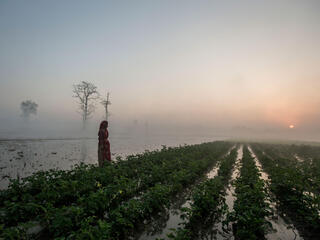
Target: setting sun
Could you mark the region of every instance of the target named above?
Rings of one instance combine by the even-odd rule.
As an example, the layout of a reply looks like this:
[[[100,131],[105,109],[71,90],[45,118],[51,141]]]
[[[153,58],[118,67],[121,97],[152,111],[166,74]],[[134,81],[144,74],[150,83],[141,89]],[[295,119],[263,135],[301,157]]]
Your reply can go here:
[[[289,128],[292,129],[295,127],[295,126],[291,124],[290,126],[289,124]]]

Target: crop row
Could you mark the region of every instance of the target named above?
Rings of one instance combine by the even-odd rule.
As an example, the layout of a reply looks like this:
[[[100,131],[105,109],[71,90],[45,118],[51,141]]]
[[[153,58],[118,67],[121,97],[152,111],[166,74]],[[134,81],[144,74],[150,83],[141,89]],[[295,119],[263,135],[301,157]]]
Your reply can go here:
[[[306,239],[320,239],[320,202],[319,195],[305,193],[312,188],[312,182],[305,171],[304,171],[296,164],[289,165],[287,160],[283,158],[272,158],[262,152],[263,146],[259,145],[254,145],[254,150],[260,161],[264,169],[269,175],[271,179],[270,189],[276,196],[280,203],[280,209],[288,215],[293,220],[297,227],[302,233]]]
[[[290,151],[294,153],[302,159],[298,164],[303,173],[308,176],[309,179],[311,179],[312,183],[311,182],[313,190],[314,189],[313,193],[319,195],[320,193],[320,148],[319,146],[297,145],[291,145],[290,147]]]
[[[314,195],[320,196],[320,158],[315,155],[319,150],[320,152],[319,147],[302,145],[275,145],[255,144],[256,149],[258,149],[264,153],[268,157],[273,160],[276,166],[281,163],[281,166],[285,168],[292,169],[297,173],[302,180],[304,185],[304,191],[312,193]],[[289,158],[278,156],[277,153],[283,153],[287,151],[290,151],[290,154],[295,158]]]
[[[190,207],[180,209],[184,212],[182,216],[185,220],[183,228],[176,229],[168,236],[172,239],[195,239],[201,237],[201,235],[205,234],[206,230],[212,228],[226,210],[225,197],[225,187],[230,177],[231,173],[237,154],[237,150],[233,149],[228,156],[227,156],[222,160],[216,177],[212,179],[209,179],[199,184],[194,190],[191,199],[191,203]]]
[[[86,229],[82,229],[75,233],[76,237],[98,239],[104,238],[109,239],[126,239],[133,234],[134,229],[137,225],[170,205],[170,197],[183,190],[187,186],[192,183],[217,159],[213,151],[204,158],[200,159],[189,159],[191,160],[182,162],[184,168],[180,171],[166,176],[167,180],[166,184],[158,185],[149,189],[147,193],[142,195],[140,199],[130,199],[129,201],[125,202],[112,211],[110,211],[105,219],[98,221],[98,224],[92,224]]]
[[[164,171],[172,171],[171,167],[177,168],[182,163],[172,160],[191,157],[204,157],[209,150],[210,145],[203,144],[196,146],[187,146],[179,148],[163,148],[161,152],[157,151],[149,152],[134,156],[130,156],[124,161],[120,161],[115,164],[110,165],[104,168],[98,168],[93,165],[81,165],[70,171],[56,170],[52,170],[45,172],[41,171],[29,177],[22,179],[12,180],[11,185],[7,191],[1,191],[0,198],[0,208],[6,200],[17,202],[29,197],[39,202],[44,201],[49,201],[53,206],[58,207],[66,204],[70,204],[77,200],[78,196],[83,196],[89,194],[97,190],[96,184],[100,185],[104,187],[109,185],[114,186],[120,178],[137,179],[146,185],[151,185],[158,180],[155,172]],[[214,144],[223,147],[226,143],[218,142]]]
[[[266,202],[267,194],[264,182],[260,177],[259,171],[247,147],[244,147],[243,151],[242,166],[240,170],[240,174],[235,183],[236,200],[234,204],[234,210],[228,215],[228,221],[233,222],[233,232],[236,239],[263,239],[269,225],[265,218],[271,213],[268,205]]]
[[[264,144],[255,144],[258,148],[267,154],[270,158],[275,159],[283,159],[282,163],[286,166],[296,165],[300,169],[301,173],[307,178],[311,179],[313,182],[315,193],[320,193],[319,189],[320,189],[320,146],[298,145],[293,144],[291,145],[286,145]]]
[[[192,146],[186,146],[178,148],[165,148],[160,151],[150,152],[140,155],[128,157],[127,161],[123,161],[101,168],[82,165],[71,171],[55,171],[41,172],[21,181],[14,180],[7,191],[1,191],[1,234],[6,238],[17,236],[25,238],[28,227],[36,220],[45,228],[44,234],[45,238],[56,237],[100,238],[100,234],[116,239],[120,239],[131,232],[135,224],[147,217],[156,211],[170,203],[169,196],[183,189],[183,187],[189,184],[224,152],[229,148],[230,144],[222,142],[216,142]]]

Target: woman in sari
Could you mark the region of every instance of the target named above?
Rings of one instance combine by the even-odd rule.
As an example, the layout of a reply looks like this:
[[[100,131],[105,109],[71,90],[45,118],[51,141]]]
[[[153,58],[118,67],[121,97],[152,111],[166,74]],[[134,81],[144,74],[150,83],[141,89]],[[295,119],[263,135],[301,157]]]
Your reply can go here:
[[[106,121],[102,121],[100,125],[98,136],[99,136],[98,155],[98,162],[100,167],[104,166],[107,163],[111,163],[111,156],[110,147],[110,143],[108,139],[109,134],[107,129],[108,125],[108,122]]]

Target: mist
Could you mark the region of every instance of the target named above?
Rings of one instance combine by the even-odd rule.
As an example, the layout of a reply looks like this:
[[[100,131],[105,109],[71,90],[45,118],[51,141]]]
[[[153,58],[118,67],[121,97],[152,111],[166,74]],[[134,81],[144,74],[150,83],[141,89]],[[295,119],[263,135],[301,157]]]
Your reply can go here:
[[[120,3],[98,1],[92,5],[86,2],[60,1],[50,2],[32,1],[27,3],[1,2],[0,7],[0,49],[2,53],[0,57],[0,138],[76,138],[84,135],[81,131],[81,116],[77,112],[77,103],[72,97],[72,86],[82,81],[87,81],[96,85],[100,93],[111,92],[110,121],[110,134],[145,137],[155,135],[174,135],[221,136],[228,138],[290,139],[320,141],[320,115],[318,110],[320,105],[320,74],[318,66],[320,55],[319,1],[271,1],[260,3],[253,1],[222,3],[218,1],[160,1],[153,3],[144,1],[134,4],[129,1]],[[99,124],[104,118],[104,108],[97,102],[95,111],[89,121],[85,136],[96,139]],[[39,105],[37,113],[30,115],[27,126],[21,118],[20,102],[30,98]]]

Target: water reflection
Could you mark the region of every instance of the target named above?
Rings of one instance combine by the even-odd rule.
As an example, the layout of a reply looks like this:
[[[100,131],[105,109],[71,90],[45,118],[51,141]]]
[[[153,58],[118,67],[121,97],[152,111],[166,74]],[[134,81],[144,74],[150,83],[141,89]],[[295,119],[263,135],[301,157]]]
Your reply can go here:
[[[60,169],[68,170],[73,166],[82,162],[89,164],[97,164],[97,156],[98,138],[85,139],[42,139],[24,140],[20,139],[12,140],[0,140],[0,152],[1,156],[0,167],[0,189],[6,188],[9,182],[8,178],[26,177],[39,170]],[[223,139],[223,137],[186,136],[161,136],[147,135],[141,138],[125,135],[113,135],[110,137],[111,147],[112,159],[116,159],[117,156],[124,157],[129,155],[143,152],[147,149],[150,150],[161,149],[162,145],[171,146],[177,146],[185,144],[196,144],[204,142],[209,142]]]
[[[81,142],[81,156],[80,154],[81,158],[81,162],[85,162],[85,161],[87,158],[87,141],[84,139],[82,139]]]
[[[272,229],[266,234],[266,238],[269,240],[279,240],[277,239],[286,240],[290,240],[294,239],[297,240],[301,240],[303,239],[300,235],[298,231],[293,225],[286,222],[280,215],[277,209],[276,199],[274,195],[271,193],[269,189],[268,190],[268,195],[270,196],[266,201],[270,207],[273,213],[272,217],[267,217],[267,219],[272,225]],[[270,183],[270,180],[269,175],[265,172],[263,171],[262,166],[260,162],[250,146],[248,148],[251,155],[254,159],[257,167],[261,175],[261,179],[265,182],[268,187]]]
[[[183,227],[182,225],[184,221],[181,216],[184,215],[180,208],[189,208],[193,202],[189,199],[191,194],[192,190],[188,190],[179,197],[173,200],[173,204],[170,209],[161,214],[160,217],[151,220],[151,222],[145,225],[148,225],[147,229],[136,239],[146,240],[159,239],[163,238],[167,240],[167,235],[173,231],[170,229],[176,229],[179,227]],[[214,178],[217,174],[220,166],[221,158],[206,175],[207,179]],[[204,235],[210,235],[215,236],[217,230],[210,228],[206,229],[205,233],[202,233],[203,237],[208,237]],[[236,146],[232,146],[229,150],[222,158],[227,157]],[[198,184],[196,183],[193,187],[194,187]]]
[[[235,189],[233,185],[234,181],[239,177],[240,173],[241,162],[243,155],[243,146],[240,146],[238,150],[237,151],[237,158],[232,171],[231,178],[228,184],[226,191],[225,201],[227,205],[229,213],[233,211],[234,201],[236,200],[235,195]],[[207,239],[215,239],[219,240],[228,239],[233,240],[234,238],[232,231],[232,223],[224,227],[222,222],[226,220],[227,217],[225,213],[225,215],[223,215],[221,221],[217,224],[216,231],[214,236],[208,236]]]
[[[162,212],[157,216],[151,219],[148,223],[144,224],[145,229],[142,229],[143,233],[135,238],[137,239],[146,240],[159,239],[163,238],[166,239],[168,234],[171,232],[171,229],[181,227],[183,220],[180,216],[184,213],[180,209],[183,208],[190,207],[191,202],[188,198],[191,192],[191,189],[187,189],[185,192],[175,198],[171,207]]]

